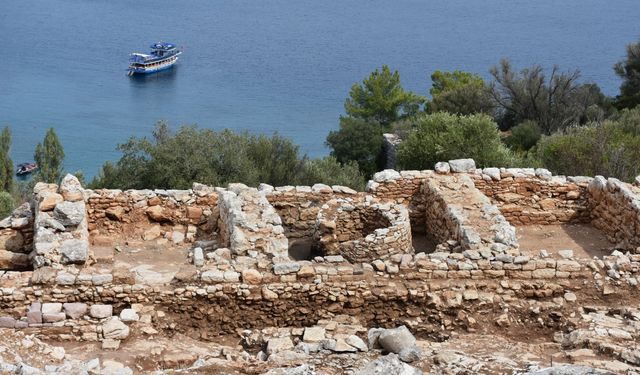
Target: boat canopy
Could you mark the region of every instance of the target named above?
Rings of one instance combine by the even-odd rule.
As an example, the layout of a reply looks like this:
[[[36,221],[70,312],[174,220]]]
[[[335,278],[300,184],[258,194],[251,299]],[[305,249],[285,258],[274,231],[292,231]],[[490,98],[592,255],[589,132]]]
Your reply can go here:
[[[155,50],[162,50],[166,51],[168,50],[175,49],[176,47],[176,45],[172,43],[164,42],[160,42],[158,43],[154,43],[149,47]]]

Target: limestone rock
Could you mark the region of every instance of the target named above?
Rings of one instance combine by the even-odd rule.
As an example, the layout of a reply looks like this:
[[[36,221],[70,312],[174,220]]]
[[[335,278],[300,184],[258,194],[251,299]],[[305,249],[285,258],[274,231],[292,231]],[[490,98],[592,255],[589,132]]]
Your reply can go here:
[[[55,218],[66,227],[71,226],[77,226],[84,220],[85,216],[85,205],[83,201],[75,202],[70,202],[66,201],[56,204],[54,211],[54,218]]]
[[[475,161],[472,159],[457,159],[455,160],[450,160],[448,163],[450,167],[452,172],[459,173],[466,173],[475,172],[476,168]]]
[[[11,233],[0,236],[0,249],[6,250],[12,252],[26,252],[23,251],[25,243],[24,238],[21,232],[16,231],[12,231]]]
[[[445,162],[437,162],[434,167],[435,172],[441,174],[447,174],[451,172],[451,169],[449,163]]]
[[[112,305],[107,305],[95,304],[97,305],[92,305],[90,308],[90,315],[95,318],[101,319],[111,317],[113,313],[113,309]]]
[[[57,193],[44,193],[42,196],[38,206],[39,210],[44,212],[53,210],[56,206],[58,204],[64,201],[63,196]]]
[[[269,355],[287,350],[290,350],[294,348],[293,342],[292,342],[290,337],[286,337],[274,338],[268,340],[267,344],[266,353]]]
[[[130,309],[123,309],[120,314],[120,320],[124,322],[130,322],[137,321],[139,320],[139,316],[134,309],[128,308]]]
[[[78,319],[87,313],[87,305],[84,303],[64,303],[63,306],[65,314],[71,319]]]
[[[119,206],[115,206],[113,207],[109,207],[105,212],[106,215],[109,219],[117,221],[122,221],[125,213],[125,209],[123,207]]]
[[[160,237],[161,235],[161,230],[160,225],[153,225],[143,233],[142,238],[146,241],[150,241]]]
[[[17,253],[9,251],[4,250],[0,250],[0,270],[18,270],[28,268],[30,264],[30,262],[28,254]]]
[[[193,262],[196,267],[202,267],[204,264],[204,260],[203,249],[199,247],[195,247],[193,251]]]
[[[416,340],[412,333],[404,325],[393,329],[386,329],[379,334],[378,341],[382,347],[382,348],[392,353],[399,354],[403,349],[407,349],[415,346]]]
[[[61,262],[64,264],[80,264],[85,263],[88,258],[88,240],[73,239],[69,239],[62,242],[59,249],[61,256]]]
[[[102,325],[102,329],[103,337],[106,339],[122,340],[127,338],[130,331],[128,326],[121,321],[117,317],[113,317]]]
[[[74,202],[84,200],[83,189],[79,181],[75,176],[71,174],[67,174],[61,181],[59,190],[62,195],[66,201]]]
[[[164,209],[162,206],[156,205],[150,207],[146,209],[146,213],[152,221],[159,222],[172,222],[169,211]]]
[[[315,326],[311,327],[306,327],[304,331],[303,338],[302,338],[304,342],[310,343],[314,343],[319,342],[325,339],[325,328],[318,326]]]
[[[389,354],[369,363],[355,373],[357,375],[423,375],[422,371],[401,361],[397,355],[393,354]]]
[[[255,269],[247,269],[242,271],[242,278],[243,282],[247,284],[256,285],[261,283],[263,278],[262,274],[257,270]]]

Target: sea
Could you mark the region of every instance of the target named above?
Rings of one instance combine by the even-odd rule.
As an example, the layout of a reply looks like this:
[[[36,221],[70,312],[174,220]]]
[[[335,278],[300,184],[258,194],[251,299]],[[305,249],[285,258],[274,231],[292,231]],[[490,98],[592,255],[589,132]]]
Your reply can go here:
[[[14,0],[0,0],[0,126],[9,126],[13,136],[12,157],[15,163],[33,161],[33,150],[50,126],[56,129],[66,152],[65,169],[71,172],[81,170],[89,177],[96,175],[104,161],[120,158],[116,146],[131,137],[149,136],[157,120],[166,120],[175,128],[185,124],[197,124],[201,127],[284,135],[299,145],[301,152],[316,158],[330,153],[325,144],[326,135],[336,128],[351,86],[385,63],[400,73],[403,87],[427,96],[432,71],[457,69],[474,72],[489,79],[489,69],[506,57],[519,69],[538,63],[549,69],[556,63],[562,70],[580,69],[583,81],[597,83],[607,95],[616,95],[620,84],[611,67],[625,55],[625,44],[640,40],[640,3],[636,0],[386,0]],[[126,76],[129,52],[147,52],[151,43],[168,40],[184,47],[184,53],[176,68],[169,72],[140,79]]]

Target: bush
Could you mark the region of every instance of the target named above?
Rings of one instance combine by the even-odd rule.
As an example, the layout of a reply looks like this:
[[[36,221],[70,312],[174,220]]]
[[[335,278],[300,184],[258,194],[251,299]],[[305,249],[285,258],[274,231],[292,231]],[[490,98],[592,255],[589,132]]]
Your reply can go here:
[[[543,137],[533,151],[540,162],[547,168],[556,173],[567,175],[584,175],[588,176],[601,175],[608,177],[614,177],[631,182],[640,172],[640,166],[637,162],[640,158],[640,109],[631,111],[623,111],[619,119],[614,121],[609,120],[602,123],[595,123],[585,126],[571,128],[564,132]]]
[[[253,187],[262,182],[277,186],[300,184],[301,181],[308,181],[315,176],[330,183],[336,183],[357,187],[362,185],[362,175],[358,174],[357,165],[353,163],[344,165],[330,160],[313,161],[304,156],[299,156],[299,148],[289,140],[276,134],[270,137],[251,135],[247,133],[235,133],[229,130],[217,132],[207,129],[200,129],[195,126],[184,126],[173,134],[166,123],[159,123],[153,133],[152,139],[142,138],[133,138],[117,147],[123,154],[117,163],[105,162],[98,176],[88,185],[92,188],[141,189],[150,188],[189,189],[194,181],[214,186],[224,186],[231,182],[241,182]],[[323,181],[309,181],[310,184]]]
[[[3,192],[0,192],[0,218],[4,218],[9,216],[11,214],[15,207],[15,203],[13,198],[11,194],[5,191],[1,191]]]
[[[379,124],[351,117],[342,117],[340,120],[340,129],[329,133],[326,143],[332,150],[331,155],[335,157],[339,162],[344,164],[354,161],[358,164],[359,168],[366,176],[370,176],[379,170],[382,165],[381,156],[383,148],[383,142],[382,129]]]
[[[398,154],[398,162],[402,169],[432,169],[436,162],[462,158],[473,158],[479,167],[498,166],[507,166],[514,163],[514,158],[506,147],[502,144],[496,123],[487,115],[460,116],[442,112],[430,115],[426,115],[417,119],[417,126],[400,146]]]
[[[321,183],[329,185],[340,185],[347,186],[360,191],[364,190],[365,184],[365,177],[359,169],[357,163],[353,161],[343,164],[339,163],[336,158],[331,156],[320,159],[309,160],[305,163],[303,174],[297,184],[304,185],[312,185],[317,183]]]
[[[535,145],[541,137],[542,134],[540,129],[536,122],[528,120],[512,128],[510,136],[506,140],[507,145],[514,150],[521,151],[527,151]]]

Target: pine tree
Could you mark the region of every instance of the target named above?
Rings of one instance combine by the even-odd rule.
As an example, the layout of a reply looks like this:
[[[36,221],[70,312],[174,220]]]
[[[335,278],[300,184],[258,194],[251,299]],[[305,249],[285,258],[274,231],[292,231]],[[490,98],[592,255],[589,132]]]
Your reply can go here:
[[[54,129],[50,128],[47,132],[43,141],[36,146],[34,158],[39,168],[38,179],[48,183],[57,183],[62,178],[64,154],[64,150]]]

